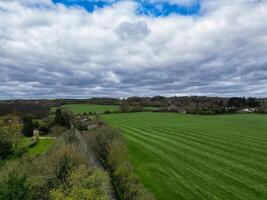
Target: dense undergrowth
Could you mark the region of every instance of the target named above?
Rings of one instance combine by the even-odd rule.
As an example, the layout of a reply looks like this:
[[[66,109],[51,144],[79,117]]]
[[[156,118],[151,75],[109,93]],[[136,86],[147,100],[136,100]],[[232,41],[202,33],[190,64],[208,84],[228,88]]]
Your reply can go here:
[[[154,198],[152,194],[143,186],[139,179],[135,174],[132,164],[128,161],[127,154],[127,143],[121,134],[117,129],[114,129],[107,125],[102,123],[99,128],[90,131],[86,133],[86,138],[89,144],[93,149],[96,153],[104,168],[110,172],[113,184],[116,190],[119,199],[128,200],[153,200]]]

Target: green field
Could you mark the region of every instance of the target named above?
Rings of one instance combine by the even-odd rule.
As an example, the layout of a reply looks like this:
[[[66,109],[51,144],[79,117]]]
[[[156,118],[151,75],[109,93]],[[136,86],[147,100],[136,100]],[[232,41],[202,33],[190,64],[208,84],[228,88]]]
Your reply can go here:
[[[64,105],[60,107],[63,108],[70,110],[76,114],[81,114],[85,112],[87,113],[92,112],[98,113],[102,113],[106,111],[117,111],[119,107],[120,106],[114,105],[104,105],[86,104],[67,104],[69,105]]]
[[[109,111],[113,112],[114,111],[118,111],[119,107],[119,105],[105,105],[87,104],[69,104],[61,106],[61,108],[69,110],[76,114],[81,114],[85,113],[94,112],[100,114],[106,112],[104,111]],[[157,110],[160,108],[158,107],[150,107],[146,106],[148,107],[144,107],[144,109],[153,110]],[[55,107],[51,109],[54,110],[57,108]]]
[[[136,173],[140,178],[144,185],[155,195],[158,200],[250,200],[267,200],[267,115],[261,115],[248,114],[240,115],[228,115],[208,116],[186,115],[171,113],[128,113],[126,114],[115,114],[102,116],[102,118],[113,126],[121,129],[128,140],[129,150],[129,158],[135,167]]]
[[[52,146],[55,141],[52,137],[51,139],[39,139],[38,142],[35,146],[31,147],[28,148],[27,152],[28,154],[33,156],[42,154],[48,151],[51,146]],[[24,145],[26,145],[26,146],[30,144],[30,142],[31,138],[24,138]]]

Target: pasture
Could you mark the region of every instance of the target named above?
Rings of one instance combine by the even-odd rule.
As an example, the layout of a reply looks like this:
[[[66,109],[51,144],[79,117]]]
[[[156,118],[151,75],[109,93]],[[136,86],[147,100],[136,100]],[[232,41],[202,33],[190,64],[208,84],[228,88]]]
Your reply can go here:
[[[102,118],[114,127],[121,129],[123,133],[128,141],[129,151],[129,158],[135,168],[136,173],[139,177],[144,185],[153,193],[158,200],[203,200],[263,200],[267,199],[267,115],[261,115],[251,114],[207,116],[191,115],[187,115],[172,113],[127,113],[121,114],[102,115]]]
[[[93,113],[101,114],[105,112],[106,111],[114,112],[119,110],[119,105],[106,105],[88,104],[69,104],[61,106],[61,108],[69,110],[76,114],[80,114],[92,112]],[[151,111],[161,109],[158,107],[145,106],[144,109],[149,110]],[[56,109],[56,107],[52,108],[52,111],[55,111]],[[129,108],[133,108],[132,106]]]
[[[106,111],[112,111],[110,112],[117,111],[119,108],[119,106],[115,105],[105,105],[87,104],[67,104],[60,107],[69,110],[76,114],[80,114],[92,112],[98,113],[102,113]]]

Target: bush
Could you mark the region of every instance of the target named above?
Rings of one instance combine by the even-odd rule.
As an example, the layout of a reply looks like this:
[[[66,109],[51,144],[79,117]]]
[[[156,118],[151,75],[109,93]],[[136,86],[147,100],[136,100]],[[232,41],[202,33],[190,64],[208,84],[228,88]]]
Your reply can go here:
[[[138,178],[134,174],[133,167],[127,160],[127,145],[126,141],[122,136],[118,130],[109,127],[105,125],[93,131],[90,131],[87,137],[88,141],[95,151],[98,157],[102,163],[107,169],[111,171],[112,179],[113,183],[120,198],[126,200],[153,200],[154,198],[144,187],[140,182]]]
[[[34,164],[37,174],[41,175],[49,184],[50,188],[54,187],[65,182],[70,173],[81,164],[86,164],[86,159],[83,154],[82,155],[78,148],[75,144],[67,144],[63,141],[61,140],[46,154],[38,158],[39,159],[34,162]]]
[[[23,126],[22,133],[27,137],[32,137],[33,135],[33,131],[35,127],[31,117],[25,117],[23,120],[24,125]]]
[[[37,175],[32,167],[32,158],[27,156],[14,160],[7,161],[0,172],[0,199],[3,200],[47,200],[48,198],[48,192],[46,191],[46,187],[45,182],[41,181],[41,178],[38,173]]]
[[[12,140],[8,135],[2,132],[0,132],[0,160],[6,158],[12,154],[12,146],[13,148]]]
[[[37,136],[33,136],[35,137],[32,137],[29,145],[28,144],[28,148],[29,146],[30,148],[35,146],[38,142],[39,141],[39,137]]]
[[[15,158],[19,158],[20,157],[27,151],[27,147],[23,146],[17,146],[17,147],[13,149],[13,155]]]
[[[63,110],[57,109],[55,115],[55,117],[54,121],[55,125],[63,126],[64,127],[71,128],[71,124],[70,121],[74,118],[73,113],[70,112],[66,110]]]
[[[27,159],[17,159],[19,160],[8,161],[2,169],[2,174],[0,174],[0,199],[3,200],[36,200],[36,199],[40,200],[45,199],[43,191],[44,185],[41,184],[40,181],[34,181],[32,180],[36,177],[31,177],[31,173],[33,172],[31,168],[31,165],[29,164],[31,161]]]
[[[83,165],[81,165],[76,169],[72,171],[65,184],[55,189],[51,190],[50,195],[52,200],[72,199],[74,200],[78,199],[91,200],[108,200],[111,192],[110,180],[108,174],[103,171],[104,170],[99,169],[95,169],[91,171],[87,169],[87,167]]]

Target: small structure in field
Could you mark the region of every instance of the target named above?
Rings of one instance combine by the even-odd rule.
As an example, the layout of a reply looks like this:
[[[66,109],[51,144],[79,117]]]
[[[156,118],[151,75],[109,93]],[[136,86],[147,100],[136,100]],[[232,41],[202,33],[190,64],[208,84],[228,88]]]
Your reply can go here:
[[[39,130],[35,129],[33,131],[33,137],[39,137],[39,132],[40,134]]]

